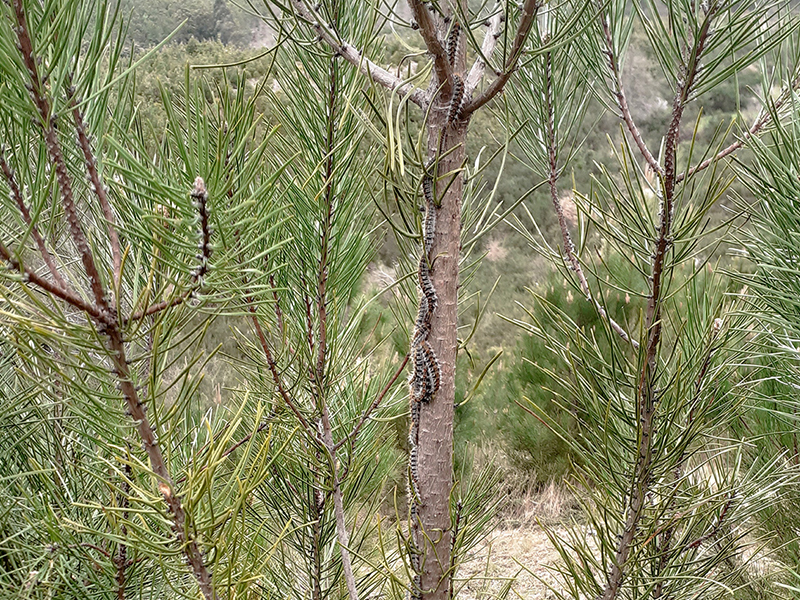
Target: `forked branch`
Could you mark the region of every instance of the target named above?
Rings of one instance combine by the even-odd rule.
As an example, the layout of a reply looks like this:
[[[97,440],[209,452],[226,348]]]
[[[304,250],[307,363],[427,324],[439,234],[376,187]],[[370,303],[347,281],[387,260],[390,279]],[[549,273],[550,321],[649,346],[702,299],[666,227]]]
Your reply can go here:
[[[644,328],[647,336],[642,365],[637,386],[637,458],[627,503],[625,521],[606,586],[600,600],[615,600],[620,592],[628,561],[646,505],[646,498],[652,478],[655,429],[657,363],[656,359],[661,340],[663,320],[661,316],[667,267],[667,255],[671,247],[672,221],[674,214],[674,202],[676,153],[682,117],[694,82],[707,39],[711,22],[719,5],[715,2],[709,10],[693,44],[687,60],[682,67],[683,75],[677,83],[670,124],[666,133],[664,145],[664,166],[662,170],[660,221],[654,246],[652,265],[650,294],[646,310]]]
[[[428,51],[433,58],[437,81],[444,96],[449,96],[453,79],[453,71],[447,53],[438,36],[436,24],[429,11],[431,3],[424,3],[420,0],[408,0],[408,4],[419,27],[419,31]]]
[[[512,46],[503,69],[496,79],[478,96],[466,105],[462,110],[462,115],[466,117],[493,99],[497,94],[501,92],[517,67],[519,59],[522,54],[524,45],[528,37],[535,20],[540,4],[540,0],[525,0],[517,31],[514,38]]]
[[[679,183],[685,179],[707,168],[713,164],[729,156],[747,144],[752,138],[757,136],[771,121],[773,117],[791,97],[792,93],[800,87],[800,76],[797,76],[791,83],[772,104],[772,110],[763,110],[752,126],[744,133],[740,139],[734,142],[713,156],[677,176],[676,183]]]
[[[663,176],[663,168],[648,148],[640,131],[635,123],[631,114],[622,82],[619,62],[608,19],[603,10],[603,5],[601,1],[600,6],[599,18],[603,33],[603,41],[605,48],[603,52],[606,56],[612,80],[612,92],[614,96],[622,118],[636,145],[646,162],[653,172]]]

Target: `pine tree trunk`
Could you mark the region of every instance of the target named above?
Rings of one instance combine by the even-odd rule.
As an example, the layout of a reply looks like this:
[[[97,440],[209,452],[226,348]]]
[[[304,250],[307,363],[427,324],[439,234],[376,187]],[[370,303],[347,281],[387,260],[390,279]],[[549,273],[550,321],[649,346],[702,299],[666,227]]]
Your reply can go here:
[[[431,402],[421,407],[418,452],[418,474],[421,505],[418,511],[423,531],[417,534],[416,545],[422,550],[421,563],[422,569],[421,578],[422,598],[426,600],[446,600],[450,598],[450,582],[451,524],[449,505],[453,479],[453,434],[455,391],[455,367],[457,351],[457,308],[463,179],[461,171],[464,162],[467,122],[447,125],[448,103],[436,100],[428,121],[428,159],[439,157],[435,197],[442,203],[436,210],[436,232],[430,255],[432,262],[431,276],[438,298],[438,305],[432,316],[429,341],[440,362],[440,389]]]

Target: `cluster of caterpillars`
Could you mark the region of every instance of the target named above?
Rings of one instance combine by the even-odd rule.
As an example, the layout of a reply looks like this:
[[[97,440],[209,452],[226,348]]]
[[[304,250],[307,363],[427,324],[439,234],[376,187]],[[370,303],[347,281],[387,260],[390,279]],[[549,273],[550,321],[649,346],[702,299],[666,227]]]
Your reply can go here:
[[[418,517],[420,498],[418,483],[418,458],[419,428],[421,405],[430,402],[439,390],[440,382],[440,366],[438,358],[428,340],[430,334],[432,317],[438,302],[437,294],[430,276],[432,261],[432,246],[435,238],[436,222],[436,205],[434,185],[437,162],[436,157],[425,165],[422,181],[425,214],[424,218],[421,254],[418,267],[418,281],[420,293],[419,306],[412,339],[410,352],[413,368],[409,381],[410,389],[410,413],[408,493],[411,527],[414,533],[409,540],[410,565],[414,576],[410,596],[411,600],[418,600],[422,595],[420,575],[421,571],[421,551],[415,544],[420,525]],[[454,74],[446,124],[451,125],[459,119],[465,98],[465,87],[462,78]],[[461,29],[458,22],[454,20],[446,41],[446,51],[451,67],[455,67],[455,62],[461,40]]]
[[[412,528],[416,530],[418,526],[418,509],[420,502],[418,483],[418,457],[419,425],[421,404],[430,402],[438,391],[440,383],[440,367],[438,359],[428,340],[431,328],[431,320],[438,301],[437,295],[430,276],[431,250],[435,235],[436,220],[432,170],[436,165],[428,163],[425,168],[422,184],[425,206],[425,212],[422,251],[418,268],[418,280],[420,291],[420,302],[411,345],[411,353],[413,368],[410,380],[410,407],[411,423],[409,437],[409,463],[408,492]],[[420,588],[420,551],[414,545],[412,536],[410,556],[411,566],[415,574],[411,596],[412,600],[419,598]]]

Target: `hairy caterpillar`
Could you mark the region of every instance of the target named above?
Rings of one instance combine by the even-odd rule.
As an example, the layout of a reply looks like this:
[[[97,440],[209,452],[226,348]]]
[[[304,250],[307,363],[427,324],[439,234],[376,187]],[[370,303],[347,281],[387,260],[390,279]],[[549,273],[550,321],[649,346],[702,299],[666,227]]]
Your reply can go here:
[[[454,123],[460,116],[464,98],[464,84],[460,77],[454,74],[453,79],[450,103],[448,108],[447,119],[448,124]]]
[[[204,181],[201,177],[197,177],[194,183],[194,187],[191,193],[194,207],[198,210],[199,229],[198,234],[200,238],[198,245],[199,252],[196,257],[200,263],[190,272],[193,280],[202,285],[203,279],[207,273],[209,268],[209,261],[212,251],[210,240],[211,234],[211,230],[209,226],[209,214],[207,201],[208,197]]]
[[[446,47],[446,51],[449,63],[451,67],[455,67],[455,61],[457,56],[459,44],[461,39],[461,29],[458,21],[454,21],[447,39]]]

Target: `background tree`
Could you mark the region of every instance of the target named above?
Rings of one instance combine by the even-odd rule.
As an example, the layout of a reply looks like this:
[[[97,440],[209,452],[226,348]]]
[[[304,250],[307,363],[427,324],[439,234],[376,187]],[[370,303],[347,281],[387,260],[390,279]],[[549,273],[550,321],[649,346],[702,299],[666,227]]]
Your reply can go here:
[[[753,516],[779,499],[787,468],[779,457],[748,464],[744,445],[711,441],[727,434],[743,406],[748,370],[741,370],[744,326],[713,269],[706,267],[719,240],[708,228],[708,215],[732,181],[718,162],[748,142],[779,115],[765,111],[729,146],[722,127],[704,150],[697,147],[699,116],[684,154],[679,146],[690,105],[786,40],[797,29],[786,5],[767,2],[755,6],[738,2],[680,3],[598,3],[592,34],[576,39],[575,54],[586,61],[578,69],[593,76],[589,86],[598,91],[605,81],[609,106],[618,113],[629,136],[616,151],[617,165],[603,166],[588,192],[574,190],[583,227],[579,235],[585,246],[596,245],[597,259],[580,258],[561,217],[563,259],[575,276],[575,288],[594,303],[606,326],[599,332],[580,327],[556,307],[541,300],[547,323],[561,322],[559,334],[538,319],[526,325],[569,365],[570,374],[557,377],[559,402],[574,413],[579,426],[570,430],[533,403],[530,408],[572,444],[582,463],[578,473],[587,492],[586,510],[595,540],[576,530],[567,542],[554,539],[564,561],[564,597],[711,597],[743,583],[743,567],[738,558]],[[572,113],[549,109],[553,96],[569,101],[574,75],[568,60],[560,64],[545,54],[533,77],[544,94],[544,107],[531,111],[533,126],[521,133],[535,165],[548,169],[552,200],[560,217],[559,157],[569,157]],[[631,113],[623,84],[622,67],[632,30],[641,27],[674,93],[670,118],[657,153],[650,150]],[[638,322],[617,323],[602,298],[615,288],[644,303]],[[608,291],[592,292],[583,273],[584,268],[595,272]],[[622,256],[641,277],[632,284],[613,256]]]

